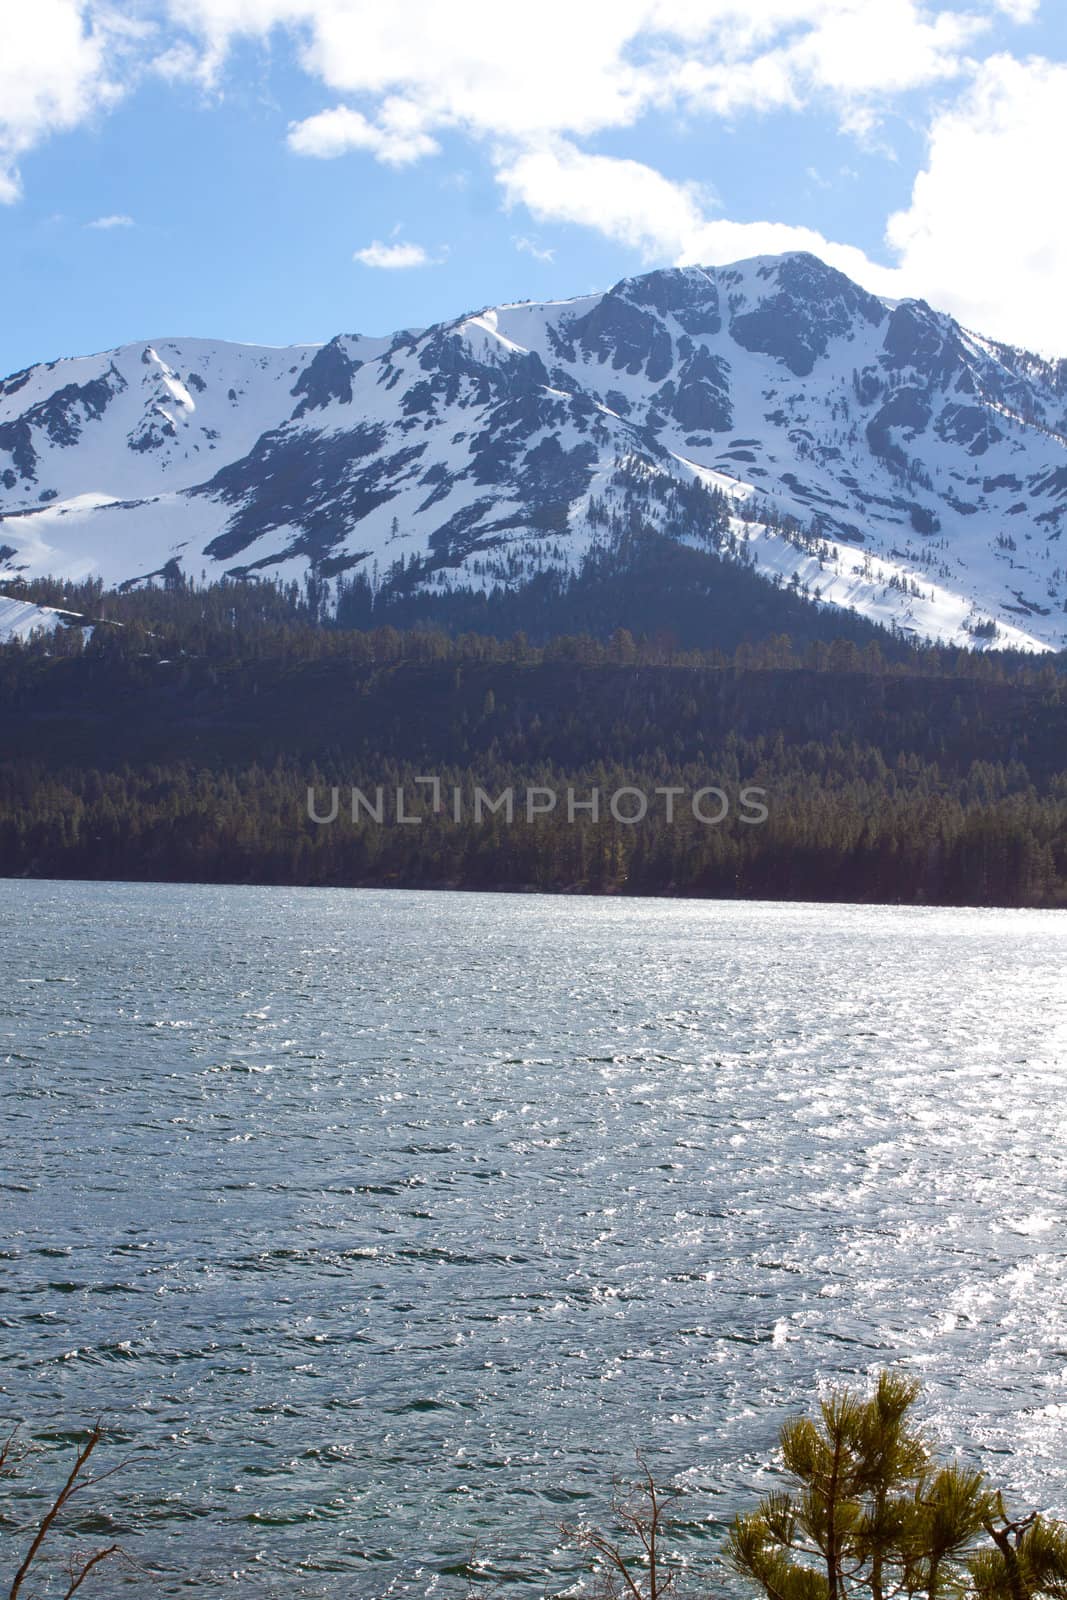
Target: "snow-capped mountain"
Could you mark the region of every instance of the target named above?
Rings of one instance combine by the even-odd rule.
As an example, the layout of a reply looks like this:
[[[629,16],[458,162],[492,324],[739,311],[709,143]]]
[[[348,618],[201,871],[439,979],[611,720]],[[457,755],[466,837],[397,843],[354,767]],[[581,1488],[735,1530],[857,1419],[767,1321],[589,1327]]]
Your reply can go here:
[[[960,643],[1061,649],[1067,642],[1067,362],[1051,363],[975,335],[920,301],[881,301],[810,255],[795,254],[719,267],[663,270],[623,280],[608,292],[560,302],[511,304],[383,339],[339,336],[325,345],[270,349],[191,339],[162,341],[32,368],[0,383],[0,577],[99,575],[109,585],[157,574],[174,561],[192,576],[355,573],[432,585],[516,583],[547,563],[574,566],[616,517],[636,514],[690,541],[703,538],[825,605],[848,606],[922,636]],[[699,489],[725,494],[733,515],[712,535],[712,499]]]

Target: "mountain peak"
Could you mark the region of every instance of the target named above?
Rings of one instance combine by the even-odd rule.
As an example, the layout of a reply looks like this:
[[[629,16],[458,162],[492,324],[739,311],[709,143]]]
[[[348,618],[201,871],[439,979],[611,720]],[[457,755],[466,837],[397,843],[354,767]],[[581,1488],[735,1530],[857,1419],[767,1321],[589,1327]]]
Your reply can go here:
[[[883,302],[810,253],[797,252],[717,266],[670,267],[622,278],[608,291],[568,301],[511,303],[377,339],[341,334],[323,345],[271,348],[171,338],[29,369],[0,384],[0,574],[91,573],[118,583],[177,561],[189,570],[285,576],[378,570],[380,582],[510,584],[548,564],[572,567],[605,530],[635,517],[686,538],[707,538],[776,579],[803,586],[823,604],[851,605],[922,636],[1045,647],[1064,643],[1067,578],[1060,537],[1067,508],[1067,371],[971,334],[921,301]]]

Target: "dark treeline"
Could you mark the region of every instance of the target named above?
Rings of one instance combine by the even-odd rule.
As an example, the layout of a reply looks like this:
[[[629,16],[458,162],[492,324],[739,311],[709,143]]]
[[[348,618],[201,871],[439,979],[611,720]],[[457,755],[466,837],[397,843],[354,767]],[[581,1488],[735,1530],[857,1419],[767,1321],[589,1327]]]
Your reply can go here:
[[[447,767],[442,773],[447,814],[425,817],[418,827],[397,825],[392,812],[393,784],[404,786],[407,810],[418,812],[422,763],[375,762],[374,768],[310,766],[291,761],[217,772],[189,761],[106,772],[91,768],[48,770],[32,762],[5,763],[0,773],[0,875],[322,885],[501,888],[914,904],[1067,906],[1067,794],[1041,799],[1023,791],[975,801],[932,790],[927,772],[904,772],[888,795],[861,778],[828,781],[808,764],[787,773],[767,762],[755,764],[744,776],[764,787],[771,816],[763,826],[745,828],[734,819],[714,828],[695,822],[683,800],[670,827],[658,812],[632,827],[607,815],[608,797],[624,786],[673,785],[688,795],[714,780],[735,800],[741,785],[718,770],[670,767],[658,770],[597,766],[573,770]],[[495,799],[512,784],[517,794],[515,821],[470,819],[469,799],[459,824],[448,815],[453,783],[469,798],[478,784]],[[358,783],[373,802],[380,782],[387,797],[385,824],[347,819],[348,783]],[[556,814],[527,823],[521,811],[526,784],[551,784],[562,796]],[[600,787],[601,819],[567,822],[562,797],[571,784],[579,801]],[[319,826],[305,813],[309,783],[325,816],[334,779],[340,783],[340,820]],[[1005,791],[1003,770],[972,774],[968,791]],[[743,743],[732,752],[740,764],[750,755]]]
[[[1067,683],[1062,662],[938,649],[898,650],[890,639],[794,641],[781,635],[703,652],[617,626],[607,639],[582,634],[545,641],[383,626],[359,632],[316,623],[307,596],[232,584],[200,590],[179,586],[126,596],[97,596],[97,618],[110,608],[113,622],[0,649],[0,873],[9,874],[325,884],[449,885],[921,903],[1067,905]],[[418,825],[344,817],[348,788],[406,790],[414,810],[422,775],[440,775],[445,793],[516,790],[516,819],[426,814]],[[621,787],[678,787],[686,797],[707,784],[723,787],[733,805],[719,826],[698,822],[684,798],[669,826],[658,804],[633,827],[609,815],[607,798]],[[524,821],[522,797],[527,785],[549,786],[562,796],[554,813]],[[766,789],[767,822],[744,825],[734,803],[742,786]],[[309,786],[325,808],[333,785],[343,790],[340,820],[322,827],[307,816]],[[581,799],[601,789],[601,815],[568,822],[563,798],[569,786]]]

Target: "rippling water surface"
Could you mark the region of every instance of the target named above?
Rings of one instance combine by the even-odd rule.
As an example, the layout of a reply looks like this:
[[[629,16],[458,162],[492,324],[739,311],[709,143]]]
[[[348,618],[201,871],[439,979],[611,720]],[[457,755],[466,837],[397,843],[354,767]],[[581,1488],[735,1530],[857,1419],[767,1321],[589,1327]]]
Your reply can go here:
[[[126,1467],[97,1494],[96,1531],[113,1529],[156,1572],[155,1593],[360,1600],[463,1593],[455,1568],[477,1540],[489,1568],[529,1577],[559,1560],[559,1519],[599,1508],[640,1445],[657,1475],[681,1488],[682,1538],[692,1554],[712,1549],[722,1522],[764,1488],[778,1423],[824,1380],[900,1361],[924,1379],[934,1431],[979,1454],[1026,1504],[1067,1508],[1065,1272],[1067,916],[1044,914],[272,889],[0,882],[1,1410],[47,1446],[39,1472],[57,1474],[71,1430],[102,1412]],[[127,1592],[115,1568],[95,1593]]]

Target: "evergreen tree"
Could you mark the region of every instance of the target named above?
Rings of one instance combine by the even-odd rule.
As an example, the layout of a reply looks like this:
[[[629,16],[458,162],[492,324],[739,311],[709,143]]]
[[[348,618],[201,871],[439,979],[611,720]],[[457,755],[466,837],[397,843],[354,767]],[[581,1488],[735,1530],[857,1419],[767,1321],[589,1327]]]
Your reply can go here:
[[[857,1595],[879,1600],[901,1595],[931,1599],[965,1590],[977,1539],[991,1525],[995,1504],[982,1474],[957,1466],[937,1467],[927,1443],[910,1416],[919,1392],[916,1382],[885,1371],[868,1398],[845,1389],[821,1401],[818,1420],[800,1417],[787,1422],[781,1432],[782,1461],[796,1488],[767,1496],[755,1511],[735,1520],[727,1553],[733,1568],[755,1583],[770,1600],[846,1600]],[[1024,1596],[1005,1592],[1004,1600],[1032,1600],[1034,1590]],[[991,1586],[988,1600],[1001,1600],[1000,1591]]]

